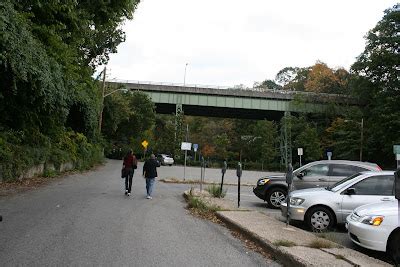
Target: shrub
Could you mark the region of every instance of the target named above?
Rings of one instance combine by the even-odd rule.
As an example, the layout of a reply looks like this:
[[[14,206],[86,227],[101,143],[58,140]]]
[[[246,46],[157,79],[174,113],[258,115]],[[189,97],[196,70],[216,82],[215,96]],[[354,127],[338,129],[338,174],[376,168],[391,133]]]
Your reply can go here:
[[[225,188],[221,193],[220,186],[220,185],[215,184],[211,184],[206,188],[206,192],[207,191],[214,197],[220,198],[224,198],[226,194],[227,190]]]

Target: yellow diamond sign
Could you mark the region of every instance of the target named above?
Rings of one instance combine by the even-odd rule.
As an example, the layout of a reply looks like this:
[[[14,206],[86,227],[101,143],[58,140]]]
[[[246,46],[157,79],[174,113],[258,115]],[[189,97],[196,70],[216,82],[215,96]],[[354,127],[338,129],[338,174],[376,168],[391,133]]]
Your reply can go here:
[[[142,145],[145,149],[146,149],[149,143],[145,140],[141,143]]]

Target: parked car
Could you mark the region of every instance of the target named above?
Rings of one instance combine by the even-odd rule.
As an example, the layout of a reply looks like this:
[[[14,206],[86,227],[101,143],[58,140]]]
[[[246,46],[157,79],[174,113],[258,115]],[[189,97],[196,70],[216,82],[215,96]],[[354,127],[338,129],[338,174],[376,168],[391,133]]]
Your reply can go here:
[[[325,187],[330,186],[339,181],[353,174],[365,171],[380,171],[381,169],[377,164],[365,162],[340,160],[324,160],[322,161],[316,161],[303,166],[294,171],[293,189],[301,189],[315,187]],[[257,184],[253,189],[254,194],[261,199],[267,202],[268,206],[272,208],[279,208],[282,201],[285,200],[287,193],[287,186],[285,178],[282,174],[281,176],[272,176],[264,177],[258,180]]]
[[[290,197],[290,206],[289,213],[292,220],[304,221],[312,230],[321,231],[332,227],[336,224],[340,224],[345,223],[347,216],[356,208],[366,204],[391,201],[395,200],[394,191],[394,171],[381,171],[379,172],[364,172],[353,175],[338,182],[331,187],[306,189],[291,192]],[[282,215],[286,216],[287,210],[287,204],[282,202],[281,207]]]
[[[400,216],[399,212],[400,208],[400,202],[397,200],[389,202],[365,205],[357,208],[347,218],[346,228],[348,229],[348,233],[351,240],[358,245],[372,250],[385,251],[392,256],[396,264],[400,264]]]
[[[172,166],[174,164],[174,160],[170,155],[164,154],[159,154],[157,157],[161,164],[163,165],[167,165]]]

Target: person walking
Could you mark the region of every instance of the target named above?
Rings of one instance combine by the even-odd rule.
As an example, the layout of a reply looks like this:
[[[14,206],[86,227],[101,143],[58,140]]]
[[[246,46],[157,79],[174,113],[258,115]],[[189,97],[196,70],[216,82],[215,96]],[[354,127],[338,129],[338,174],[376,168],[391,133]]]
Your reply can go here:
[[[150,159],[146,160],[143,167],[143,177],[146,178],[146,183],[147,199],[152,199],[152,194],[154,187],[155,180],[157,177],[157,167],[160,167],[160,164],[156,159],[154,154],[151,154]]]
[[[129,150],[125,157],[124,158],[123,163],[123,167],[125,170],[125,195],[130,196],[132,187],[132,182],[134,171],[137,167],[137,160],[132,150]]]

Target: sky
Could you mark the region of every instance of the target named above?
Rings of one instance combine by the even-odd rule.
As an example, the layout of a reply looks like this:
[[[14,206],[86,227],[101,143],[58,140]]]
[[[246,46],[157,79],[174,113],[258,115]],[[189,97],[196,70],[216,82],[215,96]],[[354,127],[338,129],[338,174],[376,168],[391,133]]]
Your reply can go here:
[[[242,84],[251,88],[255,82],[261,82],[267,79],[273,79],[280,70],[286,67],[306,67],[314,65],[318,61],[322,61],[332,68],[343,67],[348,70],[365,48],[365,36],[382,18],[386,9],[395,5],[399,0],[246,0],[141,0],[134,14],[134,19],[125,23],[122,28],[126,33],[126,41],[119,45],[117,54],[111,54],[108,66],[108,79],[134,80],[173,83],[181,83],[203,85],[232,86]]]

